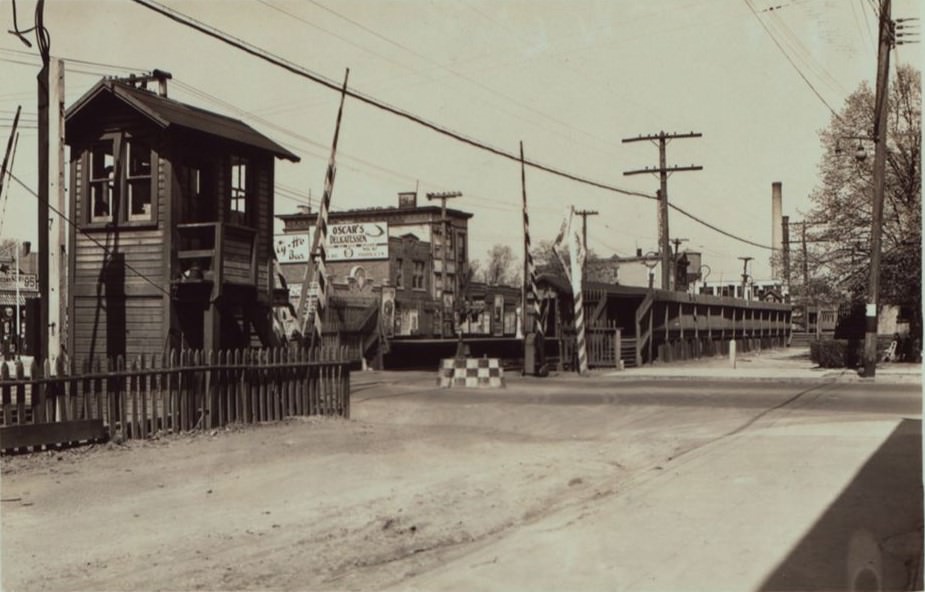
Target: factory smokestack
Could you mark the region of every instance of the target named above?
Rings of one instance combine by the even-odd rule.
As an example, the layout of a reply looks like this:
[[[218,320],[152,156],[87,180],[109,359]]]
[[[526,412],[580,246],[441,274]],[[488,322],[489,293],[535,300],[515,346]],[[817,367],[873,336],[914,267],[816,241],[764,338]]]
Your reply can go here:
[[[772,185],[772,232],[771,234],[773,251],[772,258],[772,280],[783,280],[782,260],[783,244],[782,192],[782,182],[774,182]]]

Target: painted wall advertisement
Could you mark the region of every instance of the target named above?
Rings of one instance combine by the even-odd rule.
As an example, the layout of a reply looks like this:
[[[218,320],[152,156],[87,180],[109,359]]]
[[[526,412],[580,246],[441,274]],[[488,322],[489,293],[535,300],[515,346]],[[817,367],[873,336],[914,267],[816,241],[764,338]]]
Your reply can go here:
[[[329,261],[340,261],[382,259],[388,259],[388,224],[384,222],[375,222],[373,223],[355,223],[333,224],[329,226],[326,254]]]

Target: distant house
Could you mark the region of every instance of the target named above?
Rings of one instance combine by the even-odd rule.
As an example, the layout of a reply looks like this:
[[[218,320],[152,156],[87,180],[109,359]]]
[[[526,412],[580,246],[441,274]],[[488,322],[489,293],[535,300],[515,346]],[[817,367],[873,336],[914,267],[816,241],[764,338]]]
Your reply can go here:
[[[167,98],[166,85],[169,74],[156,71],[152,77],[126,80],[102,79],[66,111],[66,142],[71,148],[70,237],[68,291],[70,316],[69,351],[78,358],[159,353],[170,347],[221,349],[274,341],[270,312],[273,289],[273,207],[275,158],[298,161],[297,156],[240,121]],[[159,83],[159,93],[143,87],[150,79]]]

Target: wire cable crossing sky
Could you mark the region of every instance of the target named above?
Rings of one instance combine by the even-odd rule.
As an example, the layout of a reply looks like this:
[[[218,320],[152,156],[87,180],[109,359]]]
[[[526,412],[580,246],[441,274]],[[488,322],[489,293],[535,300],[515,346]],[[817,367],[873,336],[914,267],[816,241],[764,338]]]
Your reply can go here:
[[[242,119],[303,158],[300,163],[280,163],[275,174],[275,214],[285,214],[320,198],[341,73],[349,67],[352,79],[338,160],[341,170],[334,210],[394,206],[397,194],[418,188],[421,193],[462,190],[457,207],[474,215],[469,237],[471,258],[477,260],[497,244],[517,247],[508,230],[521,224],[518,141],[537,159],[524,164],[539,173],[531,187],[531,234],[537,246],[554,237],[564,204],[598,212],[587,241],[603,257],[658,250],[657,175],[639,175],[611,184],[627,169],[658,169],[657,153],[622,146],[619,139],[645,132],[703,132],[697,143],[672,143],[666,168],[703,165],[702,173],[670,177],[670,236],[690,238],[684,247],[702,253],[714,279],[740,277],[742,256],[751,256],[754,276],[769,278],[771,246],[771,184],[782,182],[784,214],[799,222],[819,181],[817,165],[829,150],[818,134],[837,118],[846,98],[862,84],[871,86],[876,70],[877,6],[869,0],[720,0],[708,3],[677,0],[655,3],[610,0],[540,3],[512,0],[499,4],[483,0],[443,3],[415,0],[384,4],[369,0],[232,2],[223,6],[194,0],[136,0],[127,4],[101,0],[45,3],[44,27],[49,33],[51,55],[66,62],[66,105],[72,105],[102,77],[146,73],[156,68],[171,73],[170,98]],[[36,47],[27,48],[12,34],[0,40],[4,87],[0,92],[0,139],[5,142],[17,107],[23,106],[15,173],[29,188],[39,186],[34,161],[37,145],[35,75],[41,65]],[[35,199],[16,183],[10,187],[2,237],[35,240]],[[894,0],[893,18],[916,18],[921,8],[913,0]],[[893,63],[919,64],[918,46],[895,48]],[[33,26],[32,9],[19,0],[18,29]],[[2,13],[8,30],[15,29],[9,2]]]

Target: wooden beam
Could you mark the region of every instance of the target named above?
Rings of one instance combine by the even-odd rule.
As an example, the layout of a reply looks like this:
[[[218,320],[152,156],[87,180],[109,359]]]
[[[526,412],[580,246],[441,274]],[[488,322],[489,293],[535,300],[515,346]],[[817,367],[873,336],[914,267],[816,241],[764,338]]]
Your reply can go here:
[[[102,419],[93,419],[55,423],[45,423],[14,425],[0,427],[0,449],[7,450],[20,447],[59,444],[73,442],[102,440],[105,435]]]

